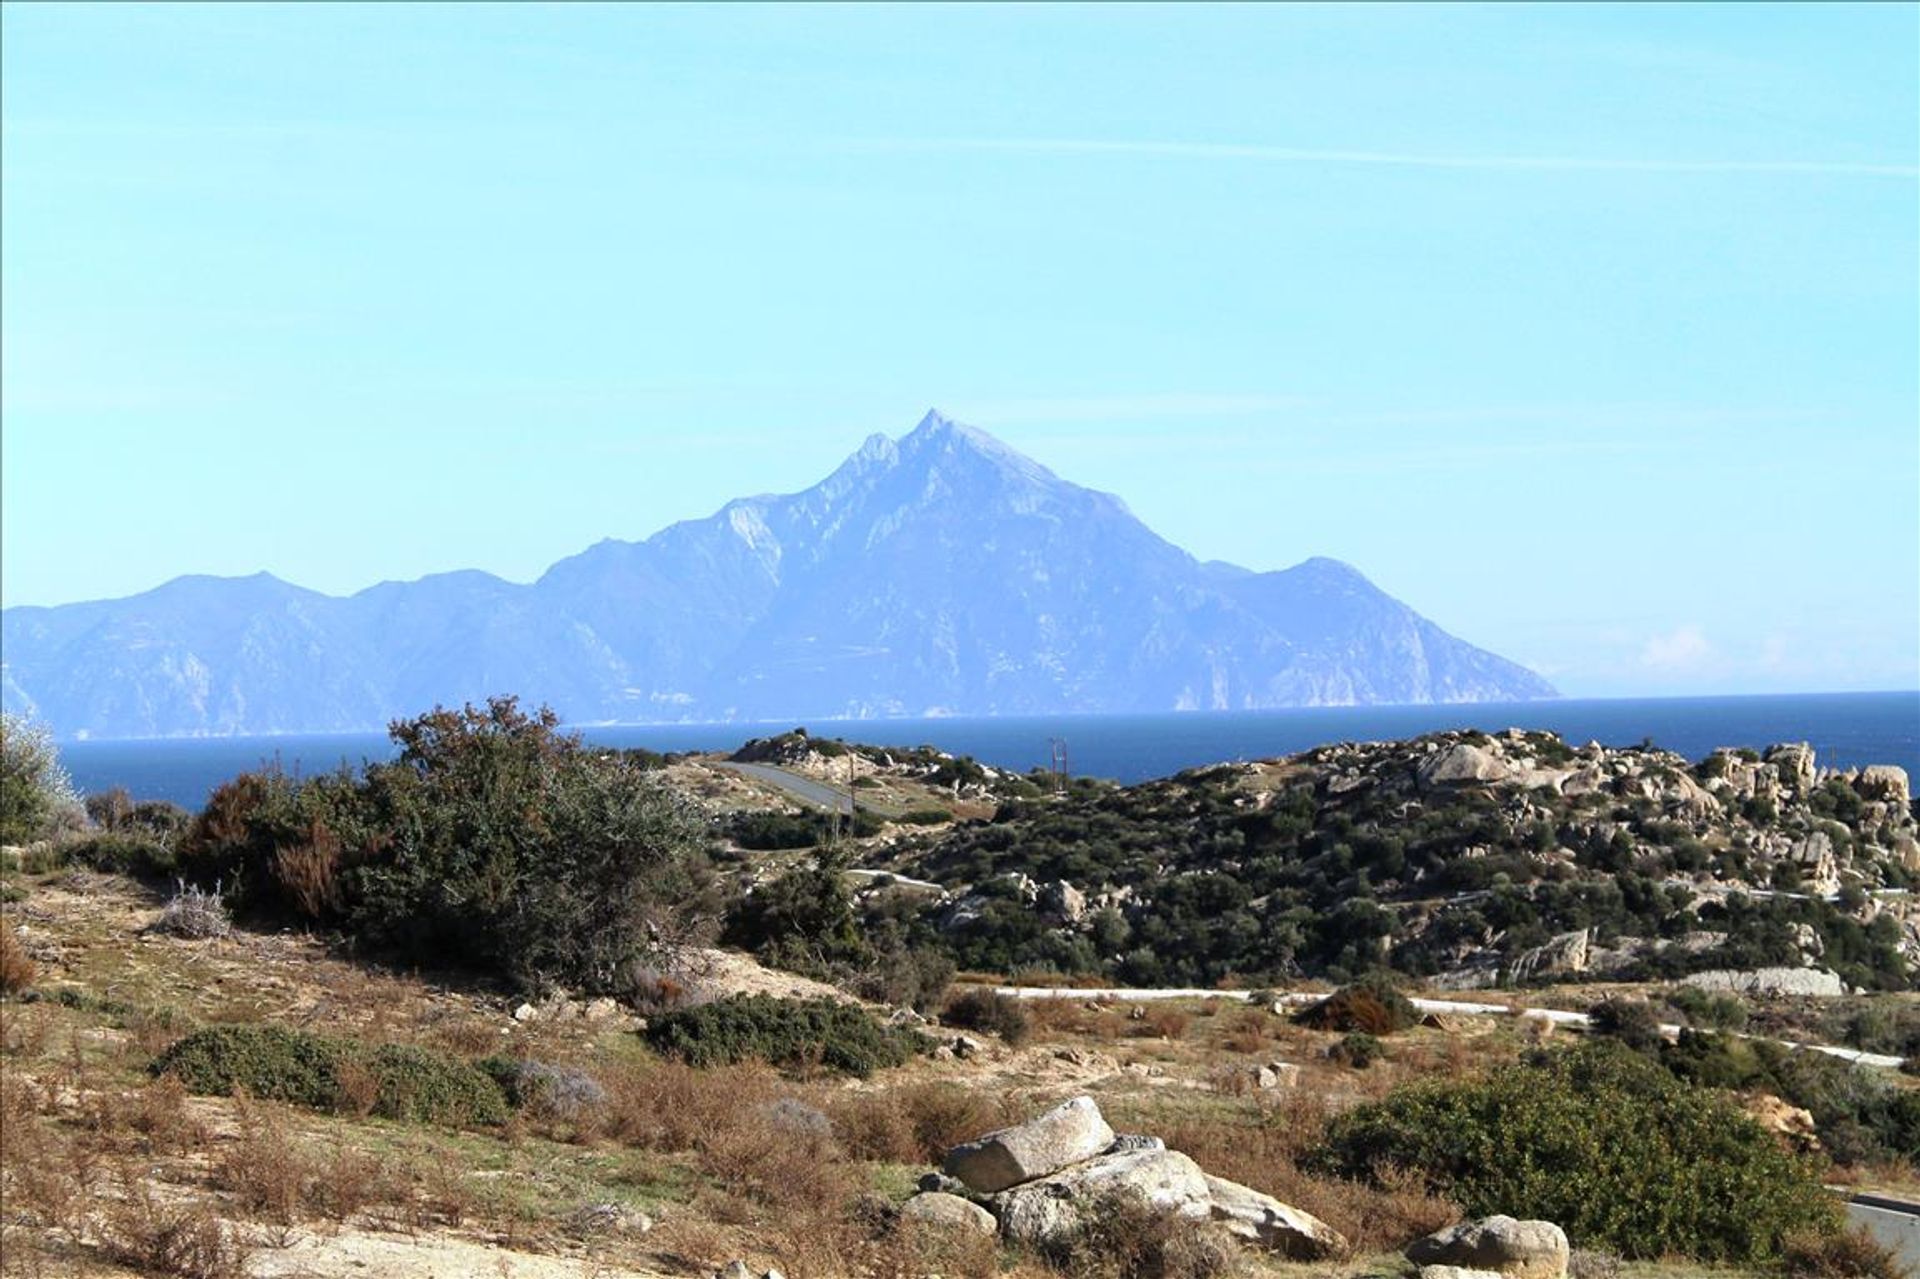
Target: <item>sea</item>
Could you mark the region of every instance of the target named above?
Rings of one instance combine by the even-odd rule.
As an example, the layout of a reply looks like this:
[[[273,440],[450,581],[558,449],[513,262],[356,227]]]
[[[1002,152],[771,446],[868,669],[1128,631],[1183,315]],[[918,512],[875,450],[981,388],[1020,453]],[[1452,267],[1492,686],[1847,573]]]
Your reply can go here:
[[[927,745],[1016,771],[1049,766],[1058,742],[1070,772],[1132,783],[1211,763],[1272,758],[1338,742],[1392,740],[1450,728],[1553,730],[1572,744],[1638,745],[1646,741],[1696,760],[1720,746],[1761,748],[1777,742],[1810,742],[1821,767],[1844,768],[1893,763],[1920,780],[1920,690],[1906,692],[1587,700],[1085,716],[828,720],[804,722],[810,734],[899,747]],[[62,761],[83,794],[123,786],[138,799],[161,799],[197,810],[215,786],[243,771],[274,763],[294,774],[311,775],[389,758],[393,748],[384,734],[71,741],[60,745]],[[748,739],[801,726],[784,722],[579,727],[590,743],[673,752],[732,750]]]

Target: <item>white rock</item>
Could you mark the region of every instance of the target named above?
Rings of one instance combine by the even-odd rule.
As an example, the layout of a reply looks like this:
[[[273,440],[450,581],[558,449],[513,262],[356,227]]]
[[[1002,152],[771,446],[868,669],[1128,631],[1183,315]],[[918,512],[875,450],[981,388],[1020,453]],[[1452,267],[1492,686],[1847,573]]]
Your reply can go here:
[[[1211,1214],[1231,1234],[1297,1260],[1319,1260],[1348,1250],[1348,1240],[1314,1216],[1236,1182],[1206,1174]]]
[[[1098,1154],[1112,1144],[1115,1135],[1090,1097],[1080,1095],[1022,1124],[999,1130],[949,1150],[942,1166],[945,1172],[961,1180],[978,1193],[992,1193],[1041,1178]]]
[[[1565,1232],[1555,1223],[1537,1220],[1521,1221],[1505,1215],[1498,1215],[1462,1223],[1414,1241],[1404,1252],[1418,1266],[1441,1265],[1495,1271],[1509,1279],[1561,1279],[1566,1273],[1570,1252]]]
[[[937,1191],[917,1194],[901,1207],[901,1220],[936,1229],[962,1231],[991,1235],[998,1231],[998,1223],[991,1213],[966,1199],[952,1194]]]
[[[1071,1236],[1080,1226],[1088,1210],[1110,1195],[1132,1195],[1155,1207],[1197,1220],[1211,1216],[1211,1197],[1205,1173],[1188,1156],[1169,1150],[1140,1150],[1102,1156],[1073,1165],[1044,1178],[1016,1186],[994,1198],[1003,1236],[1013,1242],[1031,1245],[1057,1241]]]

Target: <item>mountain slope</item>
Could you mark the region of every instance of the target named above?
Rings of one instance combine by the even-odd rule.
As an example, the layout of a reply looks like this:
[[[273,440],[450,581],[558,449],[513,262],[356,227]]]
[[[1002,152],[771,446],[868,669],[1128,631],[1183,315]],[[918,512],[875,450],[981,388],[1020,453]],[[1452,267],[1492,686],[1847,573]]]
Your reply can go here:
[[[1261,708],[1288,705],[1529,699],[1554,692],[1530,671],[1451,637],[1344,565],[1318,558],[1274,574],[1197,561],[1138,522],[1119,499],[1071,484],[990,436],[932,413],[899,441],[875,435],[827,479],[802,493],[737,499],[709,518],[678,523],[641,542],[605,541],[559,563],[527,586],[471,571],[379,585],[340,600],[261,576],[245,579],[183,578],[132,599],[5,611],[1,691],[8,706],[35,711],[64,735],[139,736],[367,729],[432,705],[509,691],[552,704],[573,722]]]

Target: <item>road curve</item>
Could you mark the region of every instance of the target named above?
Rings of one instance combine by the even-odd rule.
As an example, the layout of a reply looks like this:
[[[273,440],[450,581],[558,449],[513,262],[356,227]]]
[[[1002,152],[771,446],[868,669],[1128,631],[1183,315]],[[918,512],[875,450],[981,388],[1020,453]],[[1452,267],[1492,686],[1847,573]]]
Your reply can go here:
[[[721,762],[717,767],[733,771],[766,783],[807,804],[845,815],[852,812],[852,801],[843,790],[771,765],[737,762]]]

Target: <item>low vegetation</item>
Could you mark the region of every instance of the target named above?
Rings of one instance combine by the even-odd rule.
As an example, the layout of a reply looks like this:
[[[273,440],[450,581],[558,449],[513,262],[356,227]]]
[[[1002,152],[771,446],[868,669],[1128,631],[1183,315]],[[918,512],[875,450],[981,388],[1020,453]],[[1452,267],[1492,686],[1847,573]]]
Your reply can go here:
[[[152,1064],[153,1074],[176,1078],[193,1094],[227,1096],[238,1094],[325,1110],[340,1110],[414,1122],[461,1126],[500,1124],[508,1117],[507,1099],[499,1084],[487,1072],[416,1046],[391,1044],[369,1049],[353,1041],[268,1025],[232,1025],[207,1028],[187,1035],[166,1049]]]
[[[733,996],[652,1018],[645,1034],[654,1049],[698,1067],[757,1060],[797,1072],[824,1070],[864,1077],[881,1068],[901,1065],[931,1044],[916,1031],[887,1026],[862,1007],[832,999],[791,1000],[762,995]]]
[[[1311,1162],[1319,1170],[1346,1177],[1379,1179],[1389,1168],[1413,1173],[1474,1216],[1496,1213],[1555,1221],[1584,1246],[1608,1248],[1627,1257],[1648,1258],[1670,1253],[1714,1261],[1749,1262],[1775,1258],[1798,1231],[1832,1232],[1837,1212],[1813,1165],[1793,1157],[1723,1094],[1695,1087],[1617,1045],[1603,1042],[1496,1070],[1481,1080],[1440,1080],[1410,1087],[1334,1118]]]

